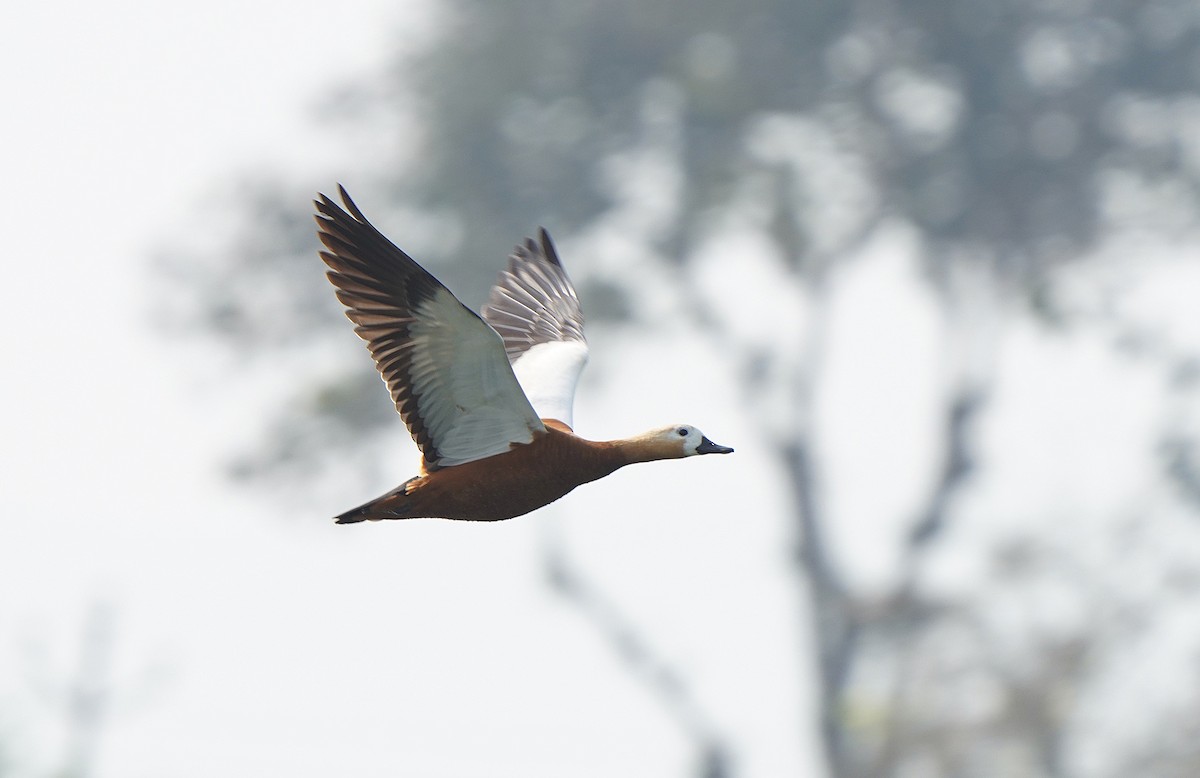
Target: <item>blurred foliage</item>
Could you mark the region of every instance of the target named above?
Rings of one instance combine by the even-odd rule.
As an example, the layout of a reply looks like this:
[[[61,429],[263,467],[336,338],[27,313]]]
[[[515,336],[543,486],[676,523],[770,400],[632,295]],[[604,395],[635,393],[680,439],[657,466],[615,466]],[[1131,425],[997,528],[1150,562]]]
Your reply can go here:
[[[773,213],[771,235],[797,276],[810,283],[869,234],[880,219],[899,216],[919,229],[936,280],[951,263],[981,264],[1009,277],[1043,315],[1058,315],[1041,282],[1048,267],[1072,259],[1110,228],[1180,229],[1195,223],[1200,162],[1200,9],[1191,0],[860,0],[751,0],[736,4],[711,0],[457,0],[440,39],[420,51],[401,49],[378,83],[349,84],[322,104],[326,120],[378,127],[395,135],[394,159],[365,159],[345,177],[371,180],[378,190],[357,195],[368,214],[407,229],[389,231],[471,305],[482,299],[506,248],[541,222],[561,237],[581,231],[624,196],[627,181],[670,156],[659,179],[674,201],[655,212],[655,229],[643,236],[666,259],[682,263],[720,216],[747,196]],[[304,347],[340,326],[337,307],[317,268],[306,193],[278,179],[250,174],[232,198],[243,218],[228,230],[235,238],[201,259],[173,250],[164,263],[190,293],[170,311],[235,348],[263,354]],[[323,385],[315,395],[354,395],[335,415],[356,425],[387,413],[386,398]],[[583,281],[591,322],[632,312],[620,288]],[[268,473],[282,443],[238,463],[238,473]],[[292,422],[311,413],[321,401],[310,396],[290,403]],[[637,154],[651,136],[667,137],[651,154]]]
[[[566,235],[579,230],[614,201],[612,161],[640,143],[648,99],[679,104],[681,202],[660,241],[677,258],[733,196],[747,173],[773,165],[754,150],[755,129],[771,116],[799,116],[861,171],[869,192],[843,205],[858,212],[838,240],[829,221],[783,218],[778,232],[791,260],[801,265],[862,238],[882,215],[900,215],[921,229],[938,260],[984,257],[1029,283],[1047,263],[1074,257],[1107,225],[1126,223],[1184,227],[1194,221],[1200,158],[1200,12],[1190,0],[960,0],[867,0],[856,2],[757,0],[736,4],[706,0],[510,0],[498,3],[459,1],[443,39],[419,54],[401,51],[386,78],[398,86],[353,85],[326,106],[344,123],[385,109],[418,121],[419,149],[402,166],[385,159],[361,160],[392,200],[368,203],[368,214],[400,210],[453,221],[438,243],[454,286],[468,300],[482,299],[497,253],[541,222]],[[285,185],[267,180],[245,186],[239,200],[251,220],[228,252],[227,275],[209,279],[207,317],[213,332],[239,344],[255,342],[265,331],[294,333],[328,325],[313,284],[279,297],[268,318],[262,314],[260,267],[273,284],[288,276],[279,260],[311,262],[315,242],[303,203]],[[778,163],[777,207],[805,212],[827,208],[838,180],[816,165],[797,170]],[[400,147],[414,130],[405,121]]]
[[[1193,203],[1200,163],[1195,135],[1200,120],[1197,7],[1191,2],[912,0],[901,2],[607,2],[523,0],[503,3],[460,3],[457,22],[444,44],[396,78],[413,77],[428,127],[421,164],[391,184],[397,200],[455,212],[464,224],[462,255],[479,258],[528,231],[533,216],[572,231],[600,212],[613,195],[601,172],[603,162],[637,144],[647,83],[667,83],[683,107],[680,143],[684,198],[665,241],[686,246],[715,210],[725,207],[747,169],[763,165],[748,146],[755,123],[774,114],[804,115],[864,167],[873,194],[856,204],[874,216],[899,213],[938,246],[990,257],[1014,273],[1035,272],[1039,264],[1072,256],[1094,239],[1105,220],[1145,217],[1156,193]],[[803,221],[791,258],[800,263],[813,246],[829,246],[820,226]],[[816,180],[794,190],[821,199],[827,182]],[[871,228],[872,218],[864,218],[852,240]]]

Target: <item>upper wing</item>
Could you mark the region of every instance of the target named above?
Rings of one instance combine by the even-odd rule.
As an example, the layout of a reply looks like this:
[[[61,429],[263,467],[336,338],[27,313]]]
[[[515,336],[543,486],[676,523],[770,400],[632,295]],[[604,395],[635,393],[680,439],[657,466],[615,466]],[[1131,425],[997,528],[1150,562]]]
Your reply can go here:
[[[575,290],[562,265],[546,230],[540,229],[540,244],[529,238],[510,255],[508,269],[501,274],[481,312],[484,319],[502,337],[509,360],[527,396],[541,418],[558,420],[572,427],[572,406],[576,383],[588,357],[588,350],[583,331],[583,317]]]
[[[502,453],[515,443],[529,443],[544,426],[524,394],[507,359],[501,339],[484,321],[464,306],[443,285],[372,226],[340,185],[339,192],[348,213],[323,194],[315,202],[319,238],[328,250],[319,253],[330,269],[327,277],[338,288],[337,297],[347,308],[346,315],[357,325],[355,332],[364,339],[401,415],[424,456],[426,470],[457,465]]]

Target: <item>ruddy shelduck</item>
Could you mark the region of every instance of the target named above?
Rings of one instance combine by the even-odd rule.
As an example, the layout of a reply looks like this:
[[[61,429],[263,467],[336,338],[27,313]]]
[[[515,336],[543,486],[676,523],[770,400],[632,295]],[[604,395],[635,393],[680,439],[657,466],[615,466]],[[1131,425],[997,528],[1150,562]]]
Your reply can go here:
[[[692,425],[674,424],[623,440],[591,441],[573,434],[572,409],[575,386],[588,355],[579,300],[546,231],[516,247],[480,315],[467,308],[441,283],[371,225],[340,185],[344,210],[322,193],[315,203],[319,238],[327,250],[320,252],[337,295],[367,346],[400,414],[423,455],[419,473],[388,493],[335,517],[338,523],[422,517],[490,521],[516,517],[551,503],[577,487],[633,463],[733,451],[711,441]]]

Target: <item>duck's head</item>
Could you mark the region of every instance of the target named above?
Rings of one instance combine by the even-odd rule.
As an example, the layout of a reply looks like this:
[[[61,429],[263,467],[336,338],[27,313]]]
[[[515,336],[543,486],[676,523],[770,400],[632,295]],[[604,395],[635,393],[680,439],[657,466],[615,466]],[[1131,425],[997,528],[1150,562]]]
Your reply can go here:
[[[687,424],[675,424],[652,431],[649,435],[663,452],[671,452],[670,456],[679,458],[704,454],[725,454],[732,453],[735,449],[714,443],[697,428]]]
[[[695,426],[684,424],[676,424],[655,429],[637,436],[614,442],[616,446],[624,452],[629,462],[645,462],[657,460],[682,458],[700,454],[733,453],[733,448],[719,445],[709,439]]]

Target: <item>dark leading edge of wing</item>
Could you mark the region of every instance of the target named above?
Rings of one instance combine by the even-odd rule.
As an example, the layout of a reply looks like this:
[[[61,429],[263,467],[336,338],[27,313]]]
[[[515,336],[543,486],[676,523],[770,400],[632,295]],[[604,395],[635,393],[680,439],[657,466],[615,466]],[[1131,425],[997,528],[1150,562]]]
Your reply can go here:
[[[529,237],[510,254],[508,269],[502,272],[481,312],[482,317],[502,337],[509,362],[514,362],[532,347],[542,343],[573,340],[586,342],[583,332],[583,317],[575,290],[562,265],[546,230],[539,231],[540,244]]]
[[[415,320],[414,310],[443,290],[450,294],[441,283],[370,224],[343,188],[339,186],[340,196],[347,210],[343,209],[322,193],[314,203],[319,214],[315,216],[319,238],[328,250],[319,254],[330,270],[326,275],[337,288],[336,296],[347,308],[346,315],[356,326],[355,332],[365,341],[401,416],[428,463],[436,463],[440,455],[418,412],[417,398],[412,391],[412,341],[408,330]]]

